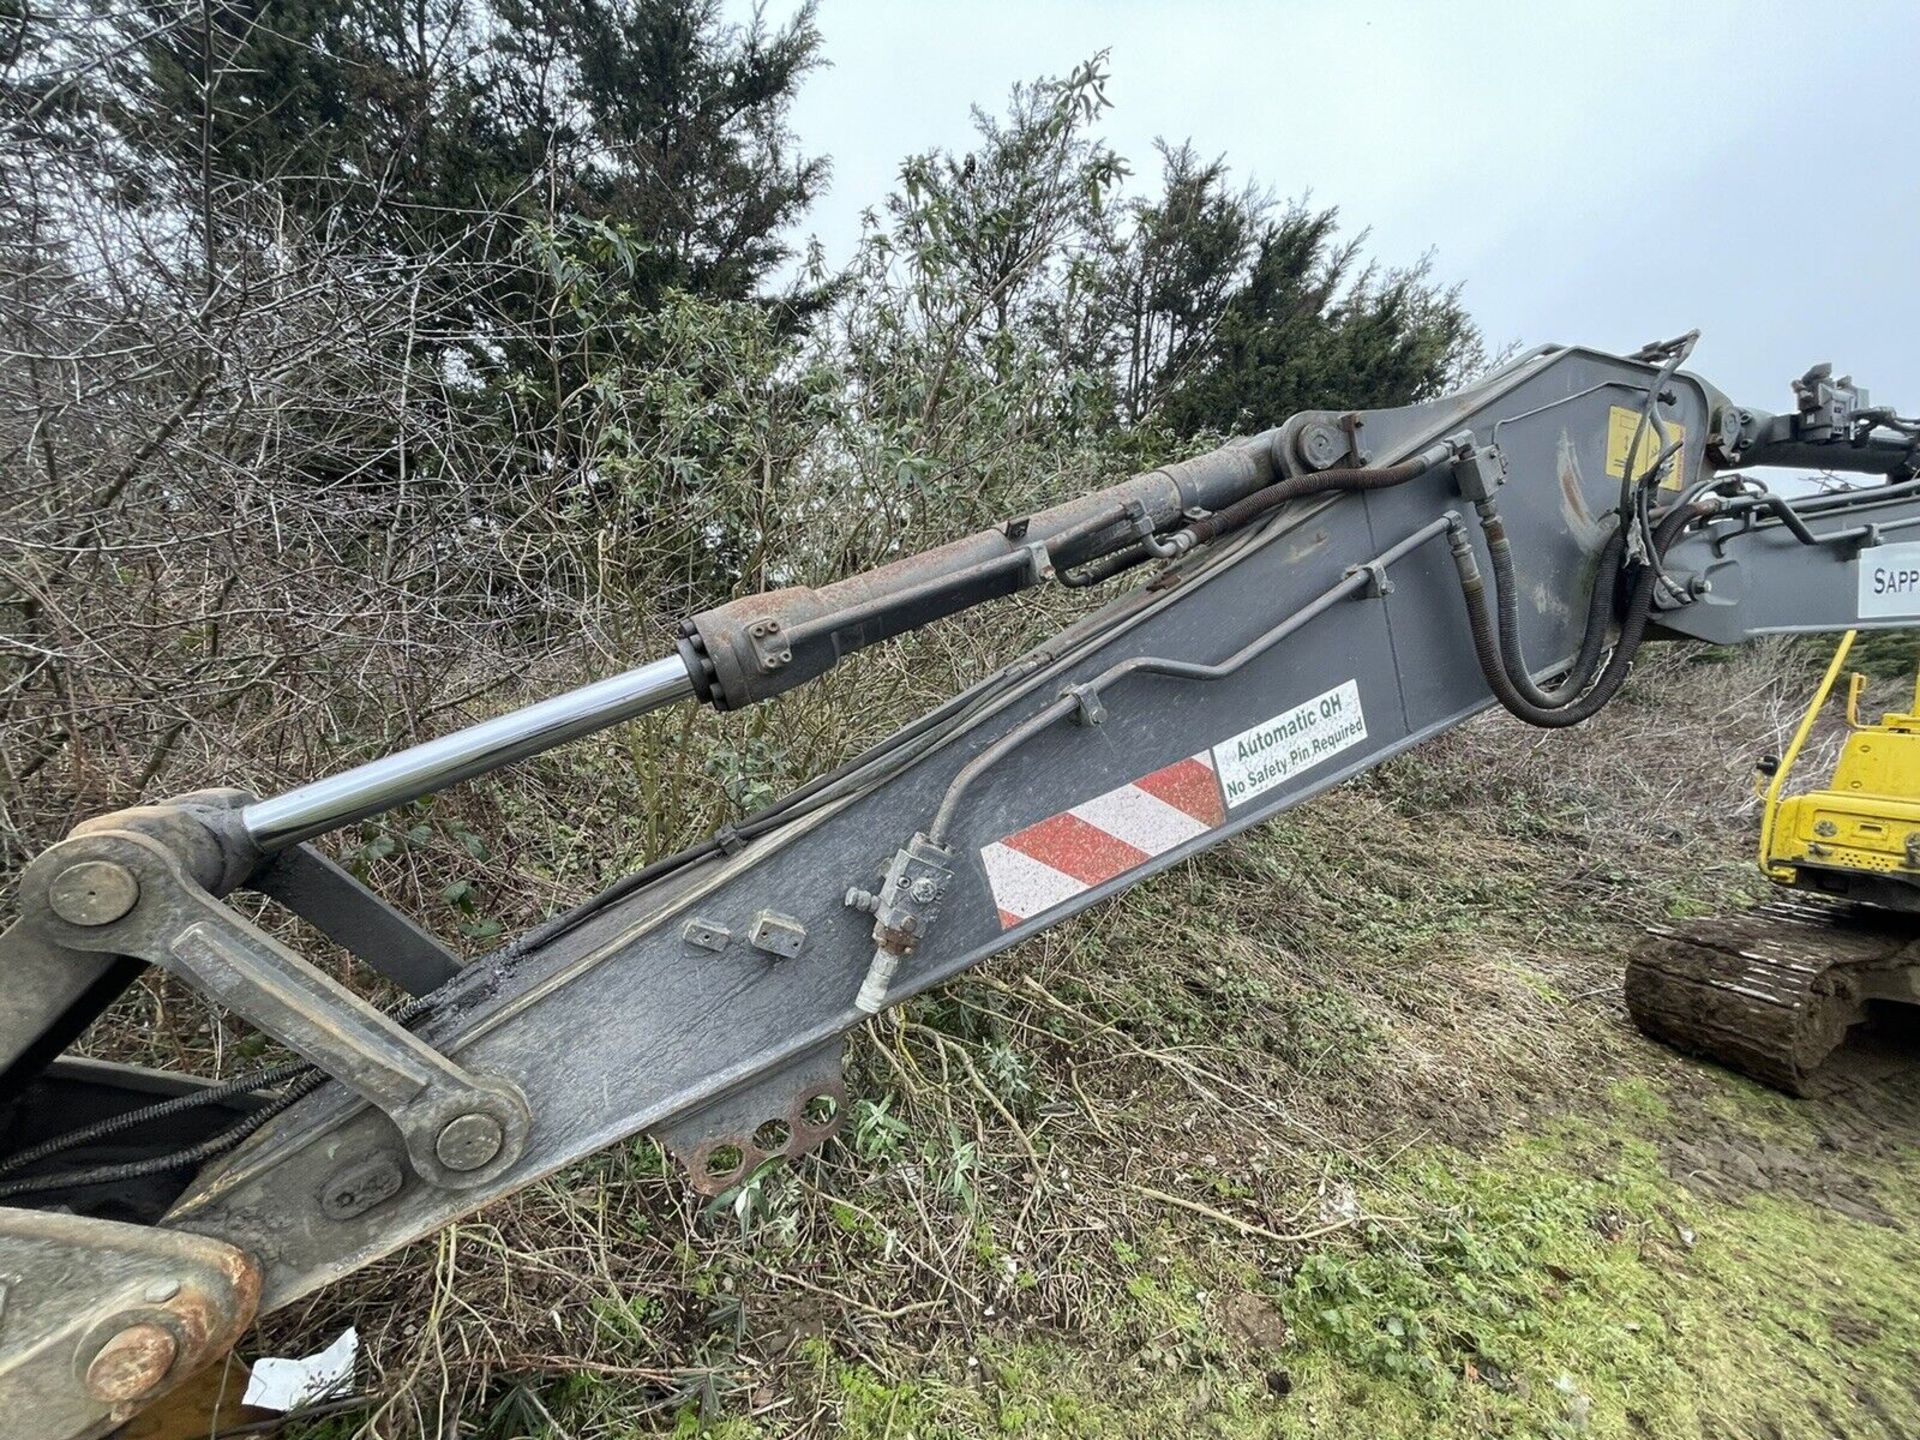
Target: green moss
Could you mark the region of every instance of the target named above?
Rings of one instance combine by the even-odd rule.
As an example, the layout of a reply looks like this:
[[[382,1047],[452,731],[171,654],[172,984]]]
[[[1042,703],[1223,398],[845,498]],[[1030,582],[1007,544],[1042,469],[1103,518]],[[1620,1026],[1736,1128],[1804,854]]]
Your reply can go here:
[[[1633,1076],[1613,1083],[1608,1087],[1607,1098],[1616,1122],[1625,1125],[1660,1126],[1671,1120],[1674,1108],[1656,1083],[1644,1076]]]
[[[956,1426],[965,1416],[943,1417],[942,1388],[933,1383],[912,1379],[889,1382],[863,1364],[836,1365],[833,1374],[833,1398],[838,1410],[838,1433],[852,1440],[873,1437],[914,1435],[919,1440],[958,1440],[969,1432]]]
[[[667,1433],[675,1440],[755,1440],[764,1433],[761,1428],[744,1419],[717,1419],[703,1418],[698,1405],[689,1405],[676,1414],[672,1429]]]
[[[1554,1006],[1561,1006],[1567,1003],[1567,994],[1533,967],[1514,963],[1508,967],[1510,973],[1525,986],[1542,1000]]]
[[[1258,1440],[1283,1434],[1279,1403],[1261,1379],[1241,1380],[1213,1371],[1201,1374],[1135,1367],[1119,1375],[1078,1348],[1051,1342],[1012,1346],[984,1345],[958,1379],[915,1377],[889,1381],[860,1363],[832,1365],[825,1399],[835,1418],[830,1433],[843,1440],[974,1440],[988,1436],[1028,1437],[1032,1440],[1160,1440],[1177,1435],[1229,1440]]]
[[[1567,1121],[1478,1161],[1438,1151],[1410,1163],[1364,1199],[1368,1212],[1413,1214],[1409,1223],[1380,1223],[1303,1259],[1276,1295],[1295,1333],[1289,1367],[1295,1394],[1286,1433],[1341,1434],[1688,1436],[1710,1433],[1826,1434],[1891,1425],[1901,1434],[1920,1428],[1920,1407],[1903,1377],[1920,1338],[1920,1250],[1906,1234],[1854,1221],[1806,1203],[1765,1196],[1734,1206],[1699,1200],[1668,1177],[1655,1144],[1637,1134],[1667,1117],[1667,1103],[1645,1080],[1616,1085],[1606,1123]]]

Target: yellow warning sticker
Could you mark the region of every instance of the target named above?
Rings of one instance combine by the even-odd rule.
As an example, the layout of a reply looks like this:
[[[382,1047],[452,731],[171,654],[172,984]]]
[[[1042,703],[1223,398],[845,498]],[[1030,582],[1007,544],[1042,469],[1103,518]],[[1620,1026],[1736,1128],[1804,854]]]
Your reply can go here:
[[[1610,408],[1606,447],[1606,474],[1618,478],[1625,478],[1627,452],[1640,425],[1641,410],[1615,406]],[[1679,443],[1661,483],[1661,489],[1676,490],[1683,488],[1687,432],[1685,427],[1671,420],[1664,420],[1668,443]],[[1633,471],[1636,478],[1642,477],[1660,455],[1660,438],[1658,432],[1650,422],[1642,433],[1633,457]]]

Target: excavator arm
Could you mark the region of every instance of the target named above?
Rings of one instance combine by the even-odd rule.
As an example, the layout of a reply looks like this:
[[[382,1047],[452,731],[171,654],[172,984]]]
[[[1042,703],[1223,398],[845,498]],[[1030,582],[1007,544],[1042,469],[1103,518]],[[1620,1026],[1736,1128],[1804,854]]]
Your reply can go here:
[[[1571,726],[1603,710],[1647,637],[1732,643],[1762,634],[1910,625],[1920,618],[1920,499],[1914,427],[1823,370],[1808,373],[1788,414],[1745,411],[1681,368],[1691,336],[1626,357],[1546,346],[1457,394],[1400,409],[1298,414],[1271,431],[831,586],[756,595],[688,619],[674,654],[619,676],[269,799],[216,790],[91,820],[26,868],[0,954],[0,1400],[26,1440],[98,1435],[229,1347],[248,1322],[625,1136],[653,1133],[709,1193],[735,1185],[766,1159],[818,1146],[845,1110],[840,1037],[862,1020],[1498,703],[1534,725]],[[1058,635],[785,799],[465,966],[307,843],[331,830],[649,710],[684,701],[737,710],[809,681],[860,648],[1037,585],[1091,586],[1124,574],[1143,578]],[[172,971],[300,1058],[223,1084],[76,1059],[64,1051],[145,965]],[[293,911],[415,997],[391,1014],[375,1008],[225,903],[252,890]],[[1878,477],[1862,487],[1790,500],[1732,468],[1776,464]],[[1325,865],[1356,838],[1326,835]]]

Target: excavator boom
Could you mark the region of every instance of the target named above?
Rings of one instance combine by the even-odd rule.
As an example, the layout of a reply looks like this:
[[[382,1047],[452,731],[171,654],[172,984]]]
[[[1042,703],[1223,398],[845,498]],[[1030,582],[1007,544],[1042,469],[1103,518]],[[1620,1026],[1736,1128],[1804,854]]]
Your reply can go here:
[[[1566,727],[1603,710],[1646,637],[1734,643],[1757,635],[1914,624],[1920,596],[1886,601],[1874,578],[1920,566],[1914,427],[1823,371],[1810,372],[1789,415],[1743,410],[1681,368],[1692,337],[1627,356],[1547,346],[1454,395],[1397,409],[1299,414],[1271,431],[831,586],[750,597],[688,619],[674,654],[615,678],[271,798],[215,790],[90,821],[21,875],[18,922],[0,940],[0,1236],[11,1284],[0,1332],[0,1397],[28,1440],[98,1434],[222,1351],[257,1310],[275,1309],[596,1150],[642,1131],[656,1135],[709,1193],[822,1142],[845,1109],[840,1037],[863,1019],[1498,703],[1532,724]],[[737,710],[810,680],[861,648],[1039,584],[1093,585],[1137,568],[1149,578],[829,775],[466,966],[307,843],[338,827],[662,705],[691,700]],[[72,1059],[63,1051],[146,964],[170,969],[300,1057],[225,1085]],[[298,914],[415,996],[392,1015],[375,1008],[224,903],[236,890],[258,891]],[[1731,468],[1812,464],[1877,478],[1863,487],[1791,501]],[[1349,837],[1327,835],[1323,863],[1336,867]]]

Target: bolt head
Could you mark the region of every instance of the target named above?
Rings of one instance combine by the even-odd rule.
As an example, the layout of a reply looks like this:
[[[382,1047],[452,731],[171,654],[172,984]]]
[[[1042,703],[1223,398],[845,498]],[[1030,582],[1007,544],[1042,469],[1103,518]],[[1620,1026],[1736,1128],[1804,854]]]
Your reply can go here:
[[[49,905],[60,918],[75,925],[91,927],[112,923],[130,912],[139,899],[139,885],[133,874],[124,866],[108,861],[84,861],[68,867],[55,877],[49,887]]]
[[[1334,428],[1322,422],[1305,426],[1299,434],[1297,445],[1301,458],[1309,465],[1316,469],[1329,467],[1346,447],[1345,438]]]
[[[104,1344],[87,1367],[85,1379],[89,1394],[102,1402],[117,1404],[132,1401],[150,1393],[164,1381],[177,1358],[178,1346],[172,1333],[156,1323],[142,1322],[119,1331]]]
[[[923,876],[913,882],[910,892],[915,901],[923,904],[928,903],[935,899],[938,894],[938,887],[931,878]]]
[[[435,1142],[435,1152],[442,1164],[455,1171],[466,1172],[482,1167],[498,1155],[504,1143],[504,1130],[498,1121],[491,1116],[476,1111],[456,1117],[443,1128]]]

